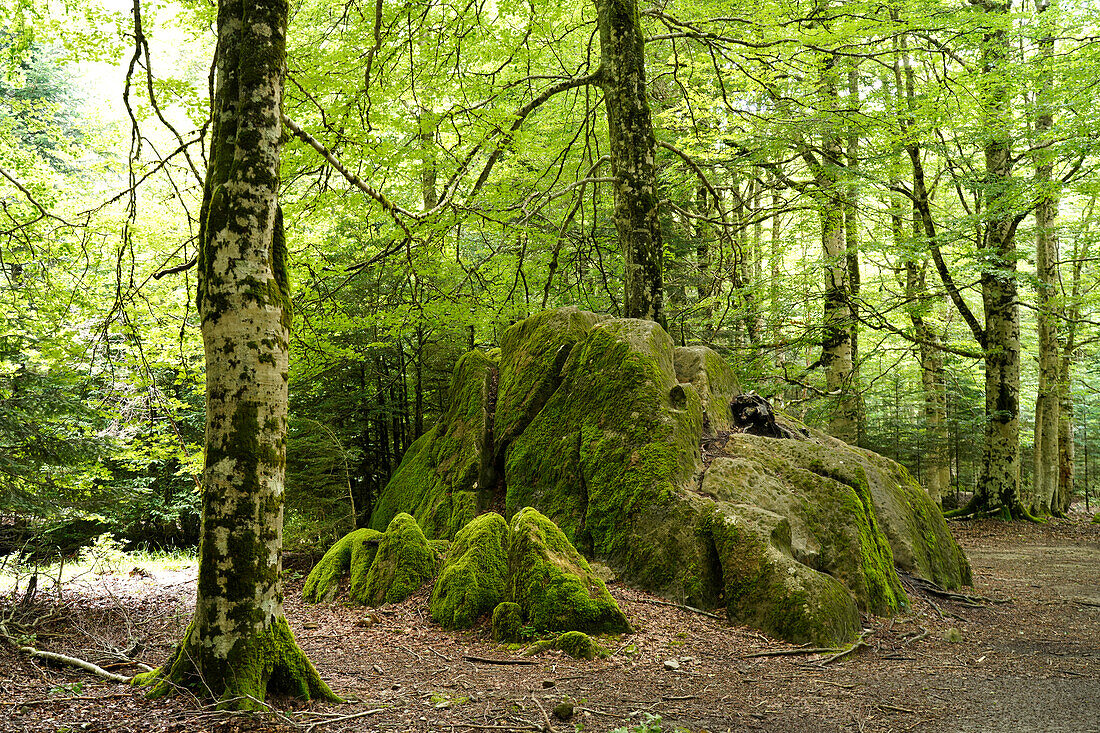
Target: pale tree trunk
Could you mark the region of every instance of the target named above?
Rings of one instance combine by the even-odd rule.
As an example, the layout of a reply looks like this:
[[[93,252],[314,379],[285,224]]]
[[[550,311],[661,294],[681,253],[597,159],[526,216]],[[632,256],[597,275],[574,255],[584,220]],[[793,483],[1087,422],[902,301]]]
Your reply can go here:
[[[1039,381],[1035,406],[1033,479],[1029,504],[1033,514],[1063,514],[1059,499],[1059,432],[1061,421],[1061,358],[1058,329],[1059,248],[1055,225],[1060,197],[1053,179],[1053,154],[1041,146],[1036,155],[1036,185],[1040,197],[1035,210],[1036,240],[1037,317],[1039,360]],[[1039,109],[1034,128],[1041,142],[1048,141],[1053,123],[1053,76],[1050,68],[1053,54],[1053,36],[1046,11],[1048,7],[1046,0],[1036,0],[1036,9],[1045,32],[1039,43],[1040,52],[1037,99]]]
[[[1059,465],[1058,506],[1063,514],[1069,510],[1073,498],[1075,476],[1074,414],[1071,388],[1074,359],[1077,347],[1076,336],[1076,325],[1081,315],[1081,277],[1084,263],[1090,259],[1091,236],[1081,236],[1075,240],[1072,252],[1072,281],[1067,305],[1064,309],[1066,318],[1062,334],[1063,338],[1058,386],[1060,403],[1059,440]],[[1094,196],[1082,218],[1086,222],[1092,220],[1095,201]]]
[[[923,481],[926,491],[932,500],[940,505],[943,495],[949,491],[951,478],[949,466],[944,362],[939,336],[924,317],[930,312],[934,300],[927,295],[925,265],[908,259],[904,262],[906,299],[918,351],[924,404],[925,427],[927,438],[927,447],[923,455]],[[901,225],[897,222],[895,232],[900,235]]]
[[[984,111],[983,134],[989,136],[984,147],[985,173],[983,198],[984,220],[979,256],[983,264],[981,286],[985,326],[985,412],[986,424],[982,467],[973,509],[998,511],[1008,519],[1027,516],[1020,500],[1019,481],[1019,401],[1021,354],[1019,310],[1016,277],[1015,224],[1011,209],[1011,120],[1007,65],[1010,48],[1006,28],[1010,3],[987,0],[981,4],[990,20],[990,29],[984,34],[982,48],[983,75],[980,99]]]
[[[648,319],[665,325],[663,282],[663,248],[658,212],[655,166],[655,138],[647,95],[643,34],[635,0],[595,0],[601,47],[601,71],[600,80],[608,122],[612,174],[614,178],[614,219],[624,259],[624,316]]]
[[[294,640],[282,609],[281,562],[290,308],[284,240],[278,194],[287,3],[283,0],[221,0],[218,16],[217,80],[210,157],[200,221],[198,304],[206,357],[207,411],[202,499],[202,530],[195,615],[172,656],[159,670],[134,680],[139,683],[156,683],[151,694],[165,694],[179,685],[230,708],[258,708],[268,692],[336,699]]]

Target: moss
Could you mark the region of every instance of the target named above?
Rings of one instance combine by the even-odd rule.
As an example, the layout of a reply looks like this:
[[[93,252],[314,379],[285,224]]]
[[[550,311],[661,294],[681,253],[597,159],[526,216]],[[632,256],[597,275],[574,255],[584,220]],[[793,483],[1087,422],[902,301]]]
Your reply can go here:
[[[377,605],[402,601],[434,577],[437,569],[437,556],[413,517],[409,514],[401,513],[394,517],[381,540],[375,557],[366,575],[360,601],[369,605]]]
[[[499,604],[494,608],[492,616],[492,637],[495,642],[516,643],[526,638],[522,616],[522,611],[519,605],[513,602],[506,601]]]
[[[484,423],[486,418],[485,384],[495,364],[491,358],[479,351],[472,351],[462,357],[456,367],[451,381],[447,411],[436,425],[410,446],[397,470],[377,498],[369,525],[381,531],[400,511],[412,514],[429,535],[438,538],[450,538],[476,515],[476,493],[481,456]]]
[[[1096,512],[1098,513],[1094,514],[1091,520],[1091,523],[1096,524],[1100,524],[1100,512]]]
[[[364,575],[373,557],[373,553],[376,548],[373,544],[365,544],[367,540],[376,540],[382,536],[380,532],[364,528],[351,532],[333,544],[308,575],[303,588],[302,594],[305,601],[314,603],[331,601],[335,596],[339,588],[339,580],[351,573],[353,589],[355,585],[355,579]],[[370,558],[363,564],[365,550],[368,546]]]
[[[498,513],[488,513],[478,517],[458,532],[432,593],[430,604],[433,619],[444,627],[451,629],[472,627],[479,617],[493,610],[504,599],[508,569],[508,524]]]
[[[258,635],[237,641],[225,659],[216,658],[209,649],[195,646],[193,639],[193,624],[189,626],[183,638],[166,664],[152,672],[135,675],[130,684],[149,688],[147,696],[151,698],[161,697],[179,688],[187,689],[204,699],[209,697],[211,689],[218,692],[219,707],[225,709],[259,709],[268,695],[289,695],[304,699],[318,699],[336,702],[341,701],[321,679],[310,661],[298,646],[285,618],[280,615]]]
[[[618,633],[630,631],[630,625],[600,579],[594,575],[584,558],[580,555],[557,526],[538,511],[530,507],[522,510],[514,517],[511,526],[511,543],[509,551],[509,577],[508,595],[521,606],[526,622],[536,630],[581,630],[596,633]]]
[[[699,440],[702,428],[702,405],[695,390],[684,384],[682,407],[673,406],[670,391],[677,385],[673,364],[671,339],[656,323],[615,318],[598,324],[574,347],[563,368],[561,386],[513,445],[506,459],[507,494],[506,509],[510,514],[527,505],[536,506],[552,518],[575,544],[624,568],[634,541],[632,532],[638,512],[669,502],[679,488],[689,482],[699,462]]]
[[[366,528],[356,531],[362,534],[353,542],[350,560],[350,571],[351,581],[349,591],[349,596],[352,601],[362,604],[366,602],[366,578],[377,554],[380,543],[384,535],[376,530]]]
[[[579,631],[570,631],[559,636],[555,642],[555,648],[559,649],[575,659],[592,660],[599,654],[601,648],[586,634]]]

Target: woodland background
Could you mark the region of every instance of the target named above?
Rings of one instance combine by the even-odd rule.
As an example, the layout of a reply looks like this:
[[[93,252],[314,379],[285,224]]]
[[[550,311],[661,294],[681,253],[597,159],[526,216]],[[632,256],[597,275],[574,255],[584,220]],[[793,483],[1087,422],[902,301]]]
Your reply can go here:
[[[949,508],[978,485],[987,417],[983,364],[1000,351],[982,336],[1017,305],[1020,322],[1020,493],[1032,513],[1062,513],[1071,500],[1091,501],[1097,451],[1097,224],[1100,52],[1096,2],[738,2],[682,1],[639,6],[657,151],[667,328],[678,343],[705,343],[725,356],[743,383],[790,413],[901,462]],[[303,133],[287,138],[282,193],[294,295],[286,536],[288,549],[321,549],[369,516],[371,502],[409,445],[444,409],[451,367],[464,350],[493,347],[506,326],[541,309],[566,305],[621,314],[623,266],[615,229],[602,91],[589,78],[601,61],[593,6],[585,2],[294,2],[285,113]],[[38,529],[44,549],[106,531],[135,546],[187,546],[197,542],[204,382],[194,298],[198,203],[202,196],[214,6],[189,0],[140,4],[8,0],[0,10],[0,495],[4,541],[14,545]],[[1032,479],[1053,472],[1060,487],[1045,499]],[[982,298],[992,285],[1010,292],[999,311]],[[846,372],[830,352],[845,344],[853,356]]]

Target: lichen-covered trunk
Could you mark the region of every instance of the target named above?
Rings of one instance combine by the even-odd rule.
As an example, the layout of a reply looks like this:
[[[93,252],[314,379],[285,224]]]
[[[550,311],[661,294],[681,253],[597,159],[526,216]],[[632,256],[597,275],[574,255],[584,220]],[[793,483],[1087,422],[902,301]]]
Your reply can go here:
[[[1011,120],[1007,62],[1010,48],[1006,28],[1009,2],[987,2],[982,6],[992,22],[982,44],[983,78],[981,98],[987,140],[984,147],[985,175],[983,196],[984,220],[979,257],[983,265],[981,285],[985,327],[985,434],[982,469],[975,499],[978,507],[1000,511],[1006,517],[1024,517],[1019,490],[1019,402],[1021,351],[1014,224],[1011,208]]]
[[[655,167],[656,144],[647,94],[643,35],[636,0],[595,0],[601,47],[601,84],[608,123],[612,174],[614,178],[614,219],[624,259],[624,316],[652,320],[665,325],[663,281],[663,248],[658,212]]]
[[[1057,187],[1053,179],[1053,155],[1045,145],[1037,151],[1035,180],[1040,197],[1035,210],[1036,240],[1037,318],[1039,359],[1039,380],[1035,406],[1033,480],[1029,499],[1032,514],[1062,514],[1059,499],[1059,433],[1061,422],[1061,359],[1058,326],[1059,249],[1055,225],[1059,202]],[[1053,74],[1051,68],[1053,49],[1053,34],[1045,0],[1037,0],[1036,9],[1045,32],[1039,42],[1039,66],[1037,101],[1040,109],[1035,122],[1036,133],[1044,140],[1049,140],[1053,124]]]
[[[278,205],[282,90],[285,67],[286,0],[224,0],[219,4],[217,78],[210,157],[201,212],[198,299],[206,361],[206,396],[205,465],[202,490],[202,530],[195,616],[171,659],[159,670],[136,681],[157,683],[152,692],[164,694],[178,684],[235,709],[257,707],[269,691],[308,697],[333,697],[295,642],[283,613],[281,582],[282,511],[285,466],[289,323],[290,311],[282,217]]]

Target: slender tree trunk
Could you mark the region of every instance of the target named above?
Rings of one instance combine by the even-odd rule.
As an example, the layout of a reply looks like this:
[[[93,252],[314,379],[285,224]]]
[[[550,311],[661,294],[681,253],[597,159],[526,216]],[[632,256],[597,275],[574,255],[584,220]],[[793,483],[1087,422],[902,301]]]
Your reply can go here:
[[[849,120],[847,139],[846,157],[848,182],[844,203],[844,218],[846,249],[846,266],[848,271],[851,345],[852,357],[852,372],[850,387],[856,410],[856,444],[862,443],[864,431],[864,408],[859,367],[859,325],[858,300],[860,295],[861,277],[859,262],[859,230],[858,213],[860,198],[860,188],[858,174],[860,168],[859,151],[859,128]],[[854,112],[860,109],[858,61],[850,59],[848,70],[848,109]]]
[[[1058,329],[1059,246],[1055,226],[1059,202],[1057,185],[1053,180],[1053,156],[1049,149],[1043,148],[1036,155],[1036,184],[1040,197],[1035,211],[1036,237],[1037,323],[1038,328],[1039,378],[1035,407],[1033,480],[1029,505],[1033,514],[1063,514],[1059,499],[1059,433],[1061,422],[1061,352]],[[1053,37],[1046,11],[1048,7],[1046,0],[1036,0],[1036,9],[1045,32],[1039,41],[1040,71],[1037,82],[1038,114],[1035,123],[1036,132],[1041,142],[1049,140],[1053,123],[1053,74],[1051,68],[1053,49]]]
[[[601,47],[601,83],[608,122],[615,205],[614,219],[624,259],[624,316],[649,319],[665,325],[663,281],[663,248],[658,212],[655,167],[656,144],[648,100],[645,70],[644,41],[636,0],[595,0]]]
[[[134,680],[140,684],[155,682],[152,694],[165,694],[179,684],[234,709],[259,707],[268,692],[293,694],[305,698],[335,698],[295,642],[282,609],[281,562],[290,307],[282,217],[278,204],[282,89],[285,70],[285,38],[288,7],[285,0],[221,0],[218,15],[217,85],[210,155],[200,221],[198,305],[206,357],[206,418],[202,534],[195,614],[181,642],[163,668]]]
[[[950,486],[949,438],[947,428],[945,376],[943,358],[939,336],[926,320],[934,301],[927,293],[925,265],[906,257],[904,264],[907,308],[916,341],[924,402],[925,430],[927,441],[921,453],[922,468],[920,481],[933,501],[939,504]],[[908,248],[904,240],[904,220],[901,199],[893,201],[891,217],[895,243],[901,252]],[[918,211],[913,207],[911,223],[913,236],[917,238],[924,237]]]

